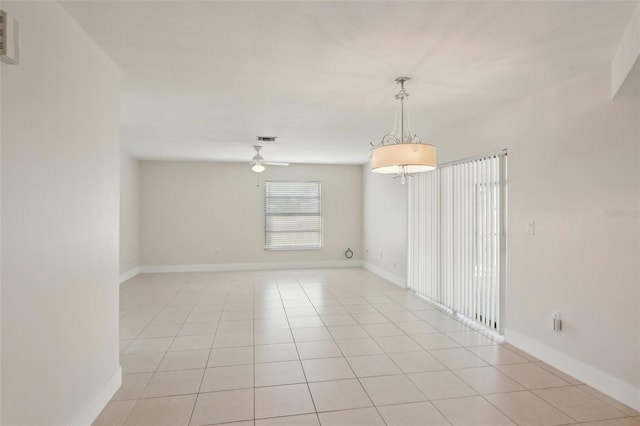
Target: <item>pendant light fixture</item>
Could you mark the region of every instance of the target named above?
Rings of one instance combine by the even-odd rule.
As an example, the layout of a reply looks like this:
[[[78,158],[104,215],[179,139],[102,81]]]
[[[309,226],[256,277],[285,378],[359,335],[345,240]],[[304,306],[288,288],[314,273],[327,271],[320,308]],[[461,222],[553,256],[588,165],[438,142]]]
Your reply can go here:
[[[375,173],[394,174],[401,179],[401,183],[405,184],[407,175],[429,171],[436,168],[436,146],[422,143],[416,134],[412,133],[404,116],[405,108],[405,102],[409,96],[403,85],[411,79],[407,77],[399,77],[394,81],[402,87],[394,98],[400,101],[400,117],[399,130],[397,125],[393,132],[384,136],[378,145],[371,143],[370,160],[371,171]]]

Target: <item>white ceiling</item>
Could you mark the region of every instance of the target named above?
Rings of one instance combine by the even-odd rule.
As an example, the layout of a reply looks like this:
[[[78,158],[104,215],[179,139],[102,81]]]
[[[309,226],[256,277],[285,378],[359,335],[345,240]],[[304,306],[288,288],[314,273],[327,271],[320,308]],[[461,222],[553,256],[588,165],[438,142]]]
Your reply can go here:
[[[138,158],[246,161],[252,157],[256,135],[278,135],[278,142],[262,149],[266,161],[350,164],[366,162],[369,141],[376,142],[392,128],[398,104],[392,97],[398,88],[392,79],[405,74],[414,79],[407,85],[412,129],[425,141],[438,144],[432,137],[442,130],[610,61],[636,2],[599,1],[465,2],[440,1],[420,2],[250,2],[180,1],[66,1],[63,6],[111,57],[122,70],[121,135],[125,148]]]

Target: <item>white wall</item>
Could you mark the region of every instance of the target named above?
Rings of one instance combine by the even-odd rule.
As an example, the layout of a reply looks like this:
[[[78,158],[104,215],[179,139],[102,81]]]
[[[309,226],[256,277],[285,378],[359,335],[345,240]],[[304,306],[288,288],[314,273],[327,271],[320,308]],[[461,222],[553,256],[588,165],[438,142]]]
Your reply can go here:
[[[139,210],[140,198],[139,184],[140,169],[138,160],[129,156],[126,152],[122,152],[120,156],[120,260],[120,266],[119,270],[122,278],[126,278],[135,274],[139,265],[139,226],[140,214]]]
[[[118,333],[118,250],[119,74],[117,68],[56,2],[3,2],[2,8],[20,24],[21,63],[14,66],[1,65],[2,124],[1,129],[2,265],[1,314],[2,394],[0,423],[4,425],[60,425],[80,421],[90,424],[119,384]]]
[[[362,222],[363,230],[364,266],[396,284],[404,287],[406,283],[407,271],[407,185],[403,185],[391,175],[377,174],[370,172],[369,164],[364,164],[363,169],[363,218]]]
[[[261,174],[253,173],[249,164],[198,162],[142,161],[140,183],[141,204],[140,233],[140,260],[143,267],[157,266],[270,263],[293,262],[322,262],[345,261],[344,252],[349,247],[355,252],[351,263],[358,264],[361,257],[362,175],[360,166],[292,165],[288,167],[269,167]],[[324,230],[324,241],[322,250],[284,251],[264,251],[263,196],[262,180],[318,180],[322,182]]]
[[[640,275],[638,265],[640,254],[639,177],[640,125],[639,116],[640,100],[637,94],[621,95],[610,101],[609,69],[604,67],[461,126],[436,138],[441,161],[448,161],[504,148],[508,149],[509,200],[508,273],[506,339],[550,363],[630,404],[640,407]],[[561,311],[564,330],[557,334],[551,330],[552,311]],[[535,220],[536,235],[525,235],[526,224]]]

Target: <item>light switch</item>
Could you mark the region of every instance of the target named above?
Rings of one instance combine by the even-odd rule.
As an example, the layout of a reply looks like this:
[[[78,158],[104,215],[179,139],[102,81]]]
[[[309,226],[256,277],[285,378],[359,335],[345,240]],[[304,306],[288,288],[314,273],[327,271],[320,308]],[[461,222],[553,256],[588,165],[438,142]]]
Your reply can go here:
[[[526,230],[526,234],[529,235],[535,235],[535,222],[529,222],[527,225]]]

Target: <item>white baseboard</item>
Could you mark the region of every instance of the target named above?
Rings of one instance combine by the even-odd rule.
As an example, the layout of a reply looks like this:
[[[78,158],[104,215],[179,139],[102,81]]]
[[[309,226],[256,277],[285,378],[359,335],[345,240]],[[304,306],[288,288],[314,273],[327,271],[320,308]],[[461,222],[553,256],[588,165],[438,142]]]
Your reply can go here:
[[[367,270],[393,283],[402,288],[406,288],[406,279],[403,278],[390,272],[372,264],[366,261],[362,261],[362,267]]]
[[[264,270],[287,269],[308,269],[331,268],[339,268],[360,267],[363,263],[359,260],[337,260],[335,261],[309,261],[287,262],[271,262],[249,263],[232,263],[210,264],[180,265],[161,265],[141,266],[138,268],[140,273],[161,273],[184,272],[205,272],[228,271],[243,271]]]
[[[90,426],[95,420],[122,384],[122,368],[119,366],[115,373],[111,377],[93,396],[87,403],[81,412],[71,424],[74,426]]]
[[[119,279],[120,284],[134,277],[140,273],[140,267],[136,267],[126,272],[120,274]]]
[[[505,340],[514,346],[523,350],[550,365],[568,374],[615,399],[637,410],[640,410],[640,388],[635,387],[594,367],[576,359],[562,352],[541,343],[535,340],[507,328],[505,331]]]

